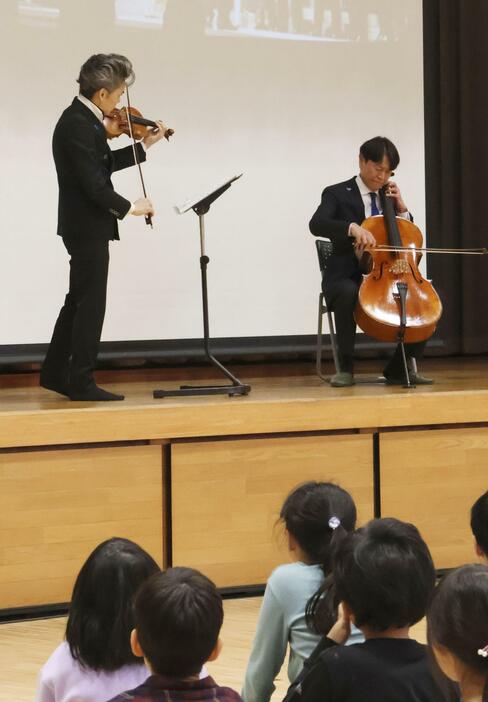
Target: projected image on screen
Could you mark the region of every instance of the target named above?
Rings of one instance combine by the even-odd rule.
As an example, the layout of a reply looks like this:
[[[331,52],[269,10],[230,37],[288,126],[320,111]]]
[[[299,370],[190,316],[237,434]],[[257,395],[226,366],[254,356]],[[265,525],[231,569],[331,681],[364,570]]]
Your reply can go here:
[[[352,0],[206,0],[207,10],[207,34],[226,34],[233,32],[237,35],[255,36],[284,39],[326,41],[371,41],[384,40],[395,41],[401,38],[405,18],[396,16],[392,23],[391,0],[363,0],[359,2]]]
[[[55,1],[51,2],[48,0],[19,0],[18,5],[18,12],[21,19],[22,23],[29,25],[30,24],[40,26],[55,22],[59,19],[60,13],[59,3]]]
[[[161,27],[163,24],[164,12],[167,2],[152,0],[138,0],[135,2],[132,0],[115,0],[115,13],[116,23],[119,25],[129,24],[141,26],[146,26]]]
[[[199,23],[203,35],[219,37],[249,37],[306,41],[346,42],[369,41],[399,41],[407,30],[407,17],[400,12],[391,13],[391,0],[286,0],[114,0],[105,0],[104,12],[113,14],[113,21],[116,26],[130,26],[160,29],[172,21],[173,14],[186,15],[189,24]],[[18,6],[22,19],[29,24],[53,23],[69,11],[69,7],[60,2],[45,0],[20,0]]]

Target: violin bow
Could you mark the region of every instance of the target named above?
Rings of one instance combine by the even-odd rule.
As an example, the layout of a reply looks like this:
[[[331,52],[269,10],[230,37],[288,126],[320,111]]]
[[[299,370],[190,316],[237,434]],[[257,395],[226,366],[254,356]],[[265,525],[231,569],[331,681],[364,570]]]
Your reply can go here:
[[[132,140],[132,145],[134,156],[135,164],[137,165],[138,169],[144,197],[147,198],[147,194],[144,181],[141,164],[139,160],[137,155],[136,142],[135,138],[133,134],[131,116],[130,110],[131,108],[129,91],[129,87],[126,85],[127,107],[127,114],[129,129],[130,137]],[[152,219],[151,214],[145,215],[145,220],[146,224],[153,228]]]

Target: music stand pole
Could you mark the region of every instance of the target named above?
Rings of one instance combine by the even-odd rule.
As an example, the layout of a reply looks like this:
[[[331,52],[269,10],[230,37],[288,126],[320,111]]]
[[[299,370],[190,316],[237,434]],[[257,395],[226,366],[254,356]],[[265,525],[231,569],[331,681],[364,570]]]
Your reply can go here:
[[[232,383],[228,385],[208,385],[198,386],[182,385],[179,389],[169,390],[153,390],[153,397],[157,399],[168,397],[228,394],[228,396],[241,395],[247,395],[251,389],[250,385],[244,384],[213,356],[210,350],[210,339],[207,280],[207,268],[210,260],[205,251],[205,228],[204,215],[208,212],[213,201],[226,191],[236,178],[234,178],[197,203],[187,209],[193,209],[199,218],[200,250],[200,259],[204,337],[203,342],[205,355],[208,361],[221,371]]]

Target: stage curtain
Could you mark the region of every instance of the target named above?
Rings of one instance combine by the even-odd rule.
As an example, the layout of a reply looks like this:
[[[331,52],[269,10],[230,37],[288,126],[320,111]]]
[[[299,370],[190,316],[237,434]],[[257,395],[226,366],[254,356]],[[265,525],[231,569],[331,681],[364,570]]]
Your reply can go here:
[[[439,247],[485,247],[488,243],[488,0],[423,0],[424,34],[425,137],[426,153],[427,239],[429,245]],[[443,341],[445,354],[479,354],[488,352],[487,306],[488,302],[488,256],[458,256],[429,254],[428,259],[428,275],[443,300],[444,312],[435,336]]]

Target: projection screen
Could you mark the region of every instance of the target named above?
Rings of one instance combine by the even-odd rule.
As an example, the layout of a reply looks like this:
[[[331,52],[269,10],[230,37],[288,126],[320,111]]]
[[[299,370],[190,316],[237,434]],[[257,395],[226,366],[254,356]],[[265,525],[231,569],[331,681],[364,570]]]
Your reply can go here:
[[[118,52],[130,57],[137,77],[131,92],[132,103],[149,119],[162,119],[176,131],[169,143],[162,142],[150,149],[144,171],[148,194],[157,208],[152,231],[141,218],[127,217],[120,225],[121,241],[111,244],[108,305],[102,340],[118,341],[196,338],[201,335],[201,314],[198,219],[192,211],[178,216],[173,206],[241,172],[243,176],[214,204],[206,217],[211,329],[214,338],[313,334],[316,323],[316,298],[321,285],[313,238],[307,226],[324,187],[357,174],[358,145],[376,134],[386,135],[397,144],[402,159],[395,177],[420,229],[424,228],[422,0],[118,0],[2,0],[1,14],[3,98],[0,105],[4,164],[1,191],[2,228],[0,345],[47,343],[68,285],[68,256],[56,233],[57,185],[50,140],[59,115],[77,93],[76,79],[81,64],[94,52]],[[113,175],[116,190],[132,201],[142,195],[135,168]],[[111,148],[125,146],[129,141],[122,135]]]

